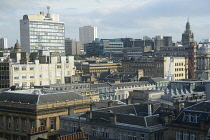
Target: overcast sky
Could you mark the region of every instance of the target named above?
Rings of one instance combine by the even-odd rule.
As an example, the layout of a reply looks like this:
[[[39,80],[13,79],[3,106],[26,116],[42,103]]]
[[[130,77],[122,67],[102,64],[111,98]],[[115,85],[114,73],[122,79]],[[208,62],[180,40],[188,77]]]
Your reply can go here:
[[[90,25],[98,27],[98,38],[122,38],[124,37],[141,38],[146,35],[152,37],[157,35],[172,36],[174,42],[181,40],[181,36],[185,29],[187,18],[189,17],[192,30],[195,36],[195,40],[199,42],[203,39],[210,39],[210,12],[209,8],[210,4],[210,0],[138,0],[0,0],[0,36],[8,38],[8,42],[9,48],[15,44],[16,40],[20,38],[19,31],[19,20],[26,14],[39,14],[40,11],[47,13],[47,6],[51,6],[50,13],[59,14],[60,16],[60,21],[65,22],[65,37],[79,40],[79,27]]]

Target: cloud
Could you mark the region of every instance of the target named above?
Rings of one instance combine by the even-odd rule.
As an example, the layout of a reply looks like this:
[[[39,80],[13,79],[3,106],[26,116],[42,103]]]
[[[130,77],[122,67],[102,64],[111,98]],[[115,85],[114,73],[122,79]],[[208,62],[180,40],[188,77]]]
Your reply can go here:
[[[60,20],[65,22],[66,37],[77,38],[78,40],[78,28],[87,25],[98,26],[98,34],[100,38],[116,38],[129,36],[135,38],[141,38],[145,35],[153,36],[158,35],[173,35],[174,42],[175,41],[181,40],[181,35],[185,29],[185,25],[188,17],[190,17],[191,28],[195,35],[196,40],[200,41],[203,38],[210,38],[208,34],[210,30],[208,27],[210,23],[209,19],[210,11],[209,9],[210,1],[208,0],[197,1],[193,0],[178,0],[174,1],[170,0],[87,0],[35,0],[1,0],[0,5],[0,32],[3,37],[7,37],[9,42],[10,46],[14,44],[16,39],[19,39],[19,21],[24,14],[37,14],[41,11],[47,12],[46,6],[51,6],[50,12],[60,14]]]

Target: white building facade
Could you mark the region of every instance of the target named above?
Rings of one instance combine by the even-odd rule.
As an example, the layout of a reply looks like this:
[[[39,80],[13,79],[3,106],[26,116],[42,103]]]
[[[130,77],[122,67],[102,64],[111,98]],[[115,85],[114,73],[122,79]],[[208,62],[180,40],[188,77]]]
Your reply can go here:
[[[91,26],[83,26],[85,27],[80,27],[79,30],[79,41],[83,44],[90,43],[96,39],[97,37],[97,27]]]
[[[21,87],[26,88],[32,86],[40,86],[54,84],[65,84],[65,77],[69,77],[70,76],[75,75],[74,57],[72,56],[50,56],[45,58],[50,60],[50,62],[46,62],[46,63],[39,61],[41,60],[34,60],[34,62],[23,63],[18,63],[18,59],[16,62],[10,62],[10,86],[12,85],[16,85],[17,87]]]
[[[4,37],[0,38],[0,48],[3,49],[7,49],[8,47],[8,43],[7,45],[8,41],[7,43],[7,38],[2,38]]]
[[[59,15],[57,14],[51,14],[48,12],[46,16],[44,16],[44,12],[40,12],[40,14],[28,15],[24,15],[22,20],[21,18],[20,23],[20,37],[22,49],[23,52],[29,52],[27,53],[35,52],[39,52],[37,51],[42,49],[46,50],[50,50],[48,51],[53,52],[65,53],[65,37],[64,22],[60,22],[59,19]]]

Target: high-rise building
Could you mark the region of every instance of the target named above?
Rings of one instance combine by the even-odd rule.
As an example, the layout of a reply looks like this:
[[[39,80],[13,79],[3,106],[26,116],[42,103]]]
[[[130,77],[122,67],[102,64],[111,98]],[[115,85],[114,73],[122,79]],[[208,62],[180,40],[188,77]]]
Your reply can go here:
[[[165,47],[169,47],[170,46],[171,48],[172,44],[172,36],[163,36],[164,41],[164,45]]]
[[[64,22],[60,22],[59,19],[59,15],[57,14],[50,14],[49,11],[49,6],[48,8],[48,12],[46,16],[45,17],[44,12],[40,12],[40,14],[26,15],[23,16],[23,19],[20,20],[20,37],[21,41],[22,51],[30,53],[31,52],[38,52],[38,50],[49,50],[50,52],[54,52],[65,53],[65,39],[64,26]]]
[[[95,40],[96,37],[97,39],[97,27],[91,26],[83,26],[85,27],[80,27],[79,30],[79,39],[82,44],[90,43]]]
[[[165,44],[164,40],[162,36],[158,35],[159,36],[156,36],[152,39],[154,39],[154,50],[156,51],[160,50],[160,47],[163,47]]]
[[[66,38],[65,41],[65,53],[67,54],[74,55],[78,55],[82,54],[82,51],[80,51],[84,49],[83,48],[81,42],[73,40],[69,38]]]
[[[7,42],[7,38],[2,38],[4,37],[0,38],[0,48],[3,49],[7,49],[8,47]]]
[[[188,22],[186,24],[186,29],[184,33],[182,35],[182,45],[185,46],[189,46],[191,42],[194,42],[194,35],[190,29],[190,24],[188,19]]]

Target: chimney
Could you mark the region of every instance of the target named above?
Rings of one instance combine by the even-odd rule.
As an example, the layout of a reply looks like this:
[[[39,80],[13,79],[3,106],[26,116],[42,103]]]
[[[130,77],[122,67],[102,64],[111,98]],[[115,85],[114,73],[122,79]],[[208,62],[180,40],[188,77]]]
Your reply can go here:
[[[116,114],[111,114],[110,117],[110,124],[116,124],[117,120],[117,118]]]
[[[143,78],[144,74],[143,69],[138,69],[137,72],[137,80],[139,80],[142,76]]]
[[[86,120],[89,121],[92,119],[92,112],[91,111],[87,111],[86,114]]]
[[[148,116],[151,116],[152,115],[152,111],[151,104],[148,104]]]
[[[44,12],[40,12],[40,15],[44,16]]]

